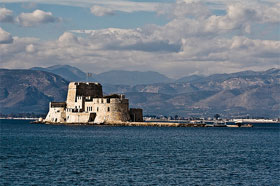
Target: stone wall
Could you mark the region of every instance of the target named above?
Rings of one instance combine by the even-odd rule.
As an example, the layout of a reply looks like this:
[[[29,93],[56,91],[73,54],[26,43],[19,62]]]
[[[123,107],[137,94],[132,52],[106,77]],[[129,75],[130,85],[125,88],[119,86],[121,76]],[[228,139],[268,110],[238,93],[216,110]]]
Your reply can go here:
[[[66,108],[66,102],[50,102],[50,107],[62,107]]]
[[[103,123],[109,121],[128,121],[130,120],[129,111],[129,106],[128,101],[127,99],[111,98],[96,98],[91,102],[85,102],[85,111],[88,112],[94,112],[96,113],[96,117],[94,121],[96,123]]]
[[[120,95],[114,94],[103,97],[102,86],[98,83],[87,83],[71,82],[69,85],[68,93],[66,102],[56,103],[50,103],[50,109],[45,121],[52,123],[89,123],[87,122],[102,123],[124,122],[131,121],[143,121],[142,109],[133,109],[129,110],[129,103],[128,99],[125,99],[125,95]],[[133,120],[130,118],[133,117]]]
[[[52,105],[52,101],[49,106],[49,111],[44,121],[54,123],[64,123],[65,121],[66,115],[65,111],[65,107],[64,106],[60,107],[54,107],[54,105]]]
[[[143,120],[143,110],[139,108],[131,108],[129,114],[130,112],[130,117],[132,122],[142,122]]]
[[[80,112],[66,112],[66,122],[69,123],[86,123],[90,121],[90,113]]]
[[[75,108],[75,103],[77,96],[92,97],[94,98],[101,97],[99,98],[103,97],[102,87],[101,84],[97,83],[88,83],[74,82],[70,82],[68,88],[67,101],[66,101],[68,109],[69,108]]]

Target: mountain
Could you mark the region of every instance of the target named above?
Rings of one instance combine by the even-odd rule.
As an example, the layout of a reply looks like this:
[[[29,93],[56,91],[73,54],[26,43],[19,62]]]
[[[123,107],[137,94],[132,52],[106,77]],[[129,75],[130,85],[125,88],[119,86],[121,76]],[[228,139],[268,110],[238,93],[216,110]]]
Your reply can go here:
[[[171,79],[157,72],[149,71],[145,72],[135,71],[113,70],[115,71],[110,71],[95,75],[93,78],[102,84],[121,85],[131,85],[144,84],[163,83],[167,83],[172,81]]]
[[[186,76],[176,80],[175,82],[180,82],[178,83],[183,82],[190,82],[198,80],[204,78],[204,76],[194,75],[190,75],[192,76]]]
[[[56,74],[60,76],[69,81],[90,81],[99,82],[103,84],[112,85],[131,85],[146,84],[161,83],[165,83],[172,82],[173,80],[157,72],[150,71],[144,72],[137,71],[133,71],[117,70],[105,72],[98,74],[93,74],[92,77],[87,78],[87,74],[81,70],[75,67],[68,65],[54,65],[56,66],[51,66],[46,68],[40,67],[34,67],[29,70],[37,70],[49,72]]]
[[[56,74],[60,76],[69,81],[82,81],[86,79],[86,73],[75,67],[68,65],[56,65],[45,68],[41,67],[34,67],[29,70],[37,70],[49,72]]]
[[[280,69],[270,69],[270,70],[259,72],[247,71],[229,74],[216,74],[206,77],[202,77],[191,81],[171,83],[161,83],[146,85],[124,86],[104,86],[104,92],[108,93],[117,92],[125,93],[130,100],[131,105],[143,108],[146,114],[151,114],[172,115],[179,114],[183,116],[212,116],[216,113],[220,113],[224,116],[232,117],[249,115],[254,116],[276,117],[280,117]],[[153,99],[148,98],[144,99],[144,97],[152,97]]]
[[[271,69],[263,72],[246,71],[228,74],[215,74],[205,77],[201,77],[181,82],[156,83],[150,84],[125,85],[103,84],[103,89],[105,94],[116,93],[125,93],[126,97],[130,99],[130,107],[136,107],[143,108],[146,115],[161,115],[172,116],[177,115],[189,117],[193,116],[198,117],[205,117],[212,116],[218,113],[224,117],[237,117],[250,115],[256,117],[272,117],[270,118],[280,117],[280,69]],[[47,110],[49,101],[65,101],[68,81],[55,74],[47,72],[34,70],[8,70],[2,69],[0,72],[1,85],[0,86],[0,100],[1,108],[0,112],[4,113],[19,112],[46,112]],[[123,71],[118,72],[123,74]],[[112,75],[111,78],[116,78]]]
[[[48,110],[48,106],[50,101],[64,101],[66,97],[66,92],[68,84],[68,81],[57,75],[50,73],[42,71],[28,70],[14,70],[0,69],[0,112],[5,114],[8,113],[46,113]]]

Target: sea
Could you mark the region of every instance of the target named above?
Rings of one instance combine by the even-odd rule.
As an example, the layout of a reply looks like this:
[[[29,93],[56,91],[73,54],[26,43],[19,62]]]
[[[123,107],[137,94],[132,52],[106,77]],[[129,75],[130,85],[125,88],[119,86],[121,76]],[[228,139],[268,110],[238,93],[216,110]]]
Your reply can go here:
[[[27,185],[119,185],[157,185],[161,186],[168,185],[224,185],[262,185],[275,186],[280,185],[280,130],[279,125],[257,125],[252,128],[186,128],[164,127],[127,127],[93,126],[78,126],[31,124],[29,120],[0,120],[0,164],[0,185],[6,186]]]

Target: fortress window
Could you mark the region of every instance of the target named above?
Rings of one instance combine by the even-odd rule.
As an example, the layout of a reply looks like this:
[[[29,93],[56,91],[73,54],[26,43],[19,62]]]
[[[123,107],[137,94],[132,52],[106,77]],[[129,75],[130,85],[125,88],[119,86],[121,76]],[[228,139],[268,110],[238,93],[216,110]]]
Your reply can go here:
[[[109,108],[108,106],[107,111],[110,112],[110,107]]]
[[[103,103],[103,99],[101,99],[101,103]]]
[[[107,98],[107,103],[110,103],[110,98]]]
[[[97,113],[99,111],[99,107],[97,107]]]

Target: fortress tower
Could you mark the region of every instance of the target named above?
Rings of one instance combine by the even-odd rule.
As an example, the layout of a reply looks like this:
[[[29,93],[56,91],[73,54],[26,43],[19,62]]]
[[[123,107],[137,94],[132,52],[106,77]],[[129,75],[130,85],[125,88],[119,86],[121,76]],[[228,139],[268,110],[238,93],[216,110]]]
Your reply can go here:
[[[98,83],[89,83],[71,82],[68,87],[68,91],[66,103],[67,103],[67,108],[75,108],[75,104],[77,101],[77,97],[82,97],[99,98],[103,98],[102,85]]]
[[[129,100],[125,98],[125,95],[119,94],[115,94],[111,95],[103,96],[102,85],[98,83],[80,82],[71,82],[68,88],[68,92],[66,102],[51,102],[49,106],[49,112],[44,121],[47,123],[98,123],[96,124],[105,123],[123,122],[130,121],[143,121],[142,109],[129,109]]]

